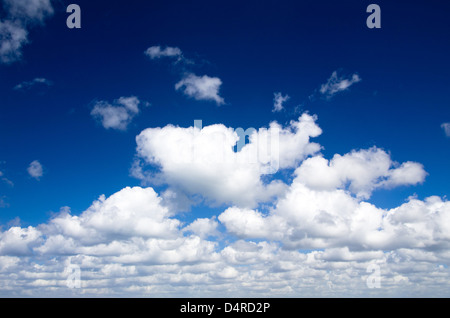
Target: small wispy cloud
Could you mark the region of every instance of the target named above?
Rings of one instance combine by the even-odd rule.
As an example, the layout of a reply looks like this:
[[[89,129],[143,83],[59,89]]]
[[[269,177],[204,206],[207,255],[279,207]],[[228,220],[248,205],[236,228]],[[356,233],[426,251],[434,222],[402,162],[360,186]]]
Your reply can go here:
[[[177,47],[170,47],[168,46],[163,49],[159,45],[157,46],[151,46],[143,53],[151,59],[171,58],[175,59],[175,62],[179,62],[185,60],[182,51]]]
[[[189,73],[181,80],[175,85],[175,90],[183,90],[184,94],[197,100],[215,101],[217,105],[221,105],[225,103],[224,99],[219,95],[219,91],[222,84],[221,78],[216,77],[210,77],[206,75],[198,76],[192,73]]]
[[[53,82],[45,78],[34,78],[33,80],[29,81],[25,81],[19,84],[14,87],[14,90],[27,90],[37,85],[52,86],[53,84]]]
[[[27,170],[30,176],[35,179],[38,180],[43,176],[43,167],[41,163],[37,160],[32,161],[27,169]]]
[[[337,71],[334,71],[330,77],[325,84],[322,84],[319,90],[320,94],[327,99],[330,99],[337,94],[344,91],[348,90],[352,85],[361,81],[360,76],[356,73],[348,77],[343,76],[339,76]]]
[[[134,117],[140,112],[139,106],[141,102],[137,97],[133,96],[129,97],[120,97],[119,99],[115,100],[113,104],[111,104],[105,101],[99,101],[95,103],[94,107],[91,112],[91,114],[95,119],[99,120],[104,128],[107,129],[126,130],[128,126],[131,122]]]
[[[3,172],[1,170],[0,172],[0,180],[5,183],[12,187],[14,186],[14,183],[12,181],[5,177]]]
[[[450,123],[443,123],[441,126],[441,127],[444,131],[447,137],[450,137]]]
[[[1,196],[3,197],[0,197],[0,208],[4,208],[9,207],[9,204],[5,201],[6,197],[5,196]]]
[[[284,109],[284,107],[283,103],[290,99],[290,97],[289,95],[285,95],[283,96],[281,92],[278,92],[274,93],[274,106],[272,112],[279,112]]]

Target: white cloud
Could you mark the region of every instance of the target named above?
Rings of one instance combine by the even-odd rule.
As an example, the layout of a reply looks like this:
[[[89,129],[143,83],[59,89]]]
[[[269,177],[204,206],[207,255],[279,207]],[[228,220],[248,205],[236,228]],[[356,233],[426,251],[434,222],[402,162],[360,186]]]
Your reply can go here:
[[[413,199],[393,210],[381,210],[365,202],[359,202],[342,191],[316,192],[294,181],[289,194],[270,215],[246,209],[230,208],[219,216],[219,220],[232,233],[246,239],[230,243],[223,241],[224,247],[205,239],[218,229],[218,223],[213,219],[199,218],[183,229],[180,221],[173,217],[174,213],[161,205],[161,200],[152,188],[126,188],[107,198],[103,196],[79,216],[73,216],[66,208],[47,223],[34,228],[13,227],[0,233],[0,293],[4,296],[10,295],[71,296],[187,296],[249,297],[351,296],[439,295],[448,295],[449,270],[443,266],[450,258],[448,253],[450,204],[435,197],[422,201]],[[373,290],[367,287],[366,282],[369,274],[366,270],[373,263],[381,267],[382,288]],[[66,284],[68,265],[78,265],[81,270],[81,289],[69,289]],[[248,241],[249,236],[262,237],[260,242]],[[306,253],[298,252],[297,248],[309,249]]]
[[[33,163],[32,161],[27,169],[27,170],[30,176],[38,180],[43,176],[43,168],[41,164],[38,160],[34,160]]]
[[[36,85],[44,85],[49,86],[53,85],[52,81],[49,80],[44,78],[34,78],[33,80],[29,81],[25,81],[21,83],[16,85],[14,88],[16,90],[22,90],[29,89]]]
[[[15,18],[23,20],[28,23],[32,23],[43,22],[46,17],[53,15],[54,11],[50,0],[3,0],[5,6],[10,16]]]
[[[196,74],[189,73],[181,80],[175,85],[175,90],[183,90],[183,93],[188,96],[197,100],[215,101],[217,105],[221,105],[225,103],[224,99],[219,95],[219,91],[223,81],[216,77],[210,77],[206,75],[200,76],[194,75]]]
[[[113,105],[112,105],[105,101],[96,102],[90,114],[96,119],[100,121],[105,129],[109,129],[126,130],[128,126],[131,122],[134,117],[139,113],[139,106],[140,102],[137,97],[132,96],[130,97],[121,97],[114,101]]]
[[[445,259],[444,253],[450,246],[448,227],[450,215],[450,203],[437,197],[431,197],[423,201],[411,199],[400,207],[388,210],[381,209],[367,202],[360,201],[341,190],[319,191],[310,189],[295,179],[285,197],[279,200],[275,208],[267,215],[248,209],[230,208],[223,212],[218,218],[226,227],[230,233],[244,239],[262,239],[270,241],[281,241],[286,249],[314,249],[347,248],[351,250],[380,251],[403,249],[414,249],[435,250],[435,256],[441,255]]]
[[[27,255],[32,253],[32,248],[38,245],[41,240],[41,233],[35,228],[30,226],[29,228],[12,227],[8,230],[0,234],[0,255]]]
[[[52,235],[56,235],[60,234],[64,237],[76,240],[83,244],[92,245],[136,236],[144,238],[159,238],[168,239],[177,237],[178,229],[180,223],[178,220],[169,218],[171,213],[167,208],[161,205],[161,199],[152,188],[125,188],[109,197],[102,196],[96,201],[81,216],[71,216],[68,210],[64,209],[61,213],[44,226],[45,232]]]
[[[53,15],[54,11],[52,6],[50,0],[3,0],[4,8],[7,14],[5,20],[0,22],[0,60],[2,63],[9,64],[21,59],[22,55],[22,47],[29,42],[28,39],[28,30],[36,25],[42,24],[47,17]]]
[[[272,111],[275,112],[279,112],[284,109],[284,107],[283,103],[289,100],[290,98],[290,96],[289,95],[285,95],[283,96],[281,92],[276,92],[278,93],[274,93],[274,106]]]
[[[22,52],[21,50],[22,46],[28,42],[27,34],[28,35],[27,30],[17,23],[8,20],[4,22],[0,21],[0,61],[4,63],[9,64],[18,60],[22,57]]]
[[[241,238],[265,238],[276,239],[277,235],[281,238],[276,232],[272,232],[273,230],[271,222],[266,222],[266,221],[262,213],[249,209],[243,209],[235,207],[231,207],[224,211],[219,217],[220,222],[224,224],[229,232],[234,235]],[[278,231],[282,230],[279,227]]]
[[[450,123],[443,123],[441,126],[441,127],[444,131],[447,137],[450,137]]]
[[[305,184],[312,189],[323,190],[328,190],[347,187],[351,192],[362,198],[369,198],[374,189],[385,187],[394,187],[404,185],[414,185],[423,182],[427,174],[421,164],[413,162],[406,162],[399,166],[398,163],[392,161],[388,153],[375,147],[365,150],[353,151],[342,156],[337,154],[329,161],[319,156],[307,159],[302,164],[296,171],[299,181]]]
[[[346,78],[342,76],[338,76],[338,72],[334,71],[331,76],[325,84],[321,85],[319,92],[326,98],[329,99],[338,93],[349,89],[350,86],[361,81],[361,79],[358,74],[353,74],[350,78]]]
[[[222,125],[183,128],[171,126],[144,130],[137,138],[138,154],[145,163],[156,165],[156,174],[153,179],[170,186],[159,195],[153,188],[127,187],[107,197],[102,195],[83,213],[75,215],[66,207],[44,224],[27,227],[14,226],[0,232],[0,296],[81,296],[230,297],[348,297],[449,296],[450,269],[446,266],[450,260],[450,202],[434,196],[421,200],[411,197],[398,207],[385,209],[365,200],[373,190],[423,182],[424,170],[420,164],[408,161],[402,164],[393,162],[388,153],[378,148],[353,151],[327,159],[318,153],[320,146],[309,140],[321,133],[314,116],[305,114],[285,127],[272,123],[269,128],[279,127],[279,167],[290,181],[286,185],[274,176],[271,182],[262,182],[258,163],[253,169],[248,161],[238,159],[256,146],[257,137],[265,134],[263,129],[256,130],[241,151],[228,153],[234,161],[221,166],[212,154],[230,149],[238,137],[235,131]],[[185,201],[194,200],[197,195],[224,203],[223,208],[208,209],[208,203],[201,207],[202,211],[187,223],[185,214],[179,214],[178,204],[167,204],[171,199]],[[67,288],[68,266],[78,266],[81,270],[81,289]],[[370,289],[366,283],[371,273],[367,271],[370,265],[381,266],[381,288]],[[192,159],[192,144],[203,161],[197,165]],[[275,192],[268,190],[273,181],[283,191]]]
[[[211,236],[219,236],[219,232],[217,229],[219,225],[219,223],[213,219],[203,218],[199,218],[194,221],[183,229],[184,231],[191,232],[203,239],[208,237]]]
[[[180,61],[183,59],[183,55],[181,50],[177,47],[166,47],[163,49],[161,49],[161,46],[153,46],[149,48],[145,51],[145,55],[149,56],[152,59],[158,59],[166,57],[171,58],[176,58],[176,61]]]
[[[314,116],[304,114],[296,121],[292,121],[285,129],[275,122],[271,123],[269,129],[261,128],[249,136],[249,142],[237,153],[233,149],[240,137],[234,130],[223,125],[212,125],[201,128],[195,127],[183,128],[170,125],[162,128],[150,128],[143,131],[137,138],[137,153],[144,163],[156,167],[157,171],[148,177],[142,169],[142,165],[134,164],[132,175],[145,179],[150,178],[150,183],[164,183],[191,196],[199,195],[207,201],[214,202],[218,204],[229,203],[252,206],[258,203],[267,201],[283,192],[285,185],[279,180],[267,183],[262,182],[263,175],[275,172],[270,170],[292,168],[307,156],[317,152],[321,149],[318,144],[310,142],[310,138],[320,135],[321,129],[316,125]]]

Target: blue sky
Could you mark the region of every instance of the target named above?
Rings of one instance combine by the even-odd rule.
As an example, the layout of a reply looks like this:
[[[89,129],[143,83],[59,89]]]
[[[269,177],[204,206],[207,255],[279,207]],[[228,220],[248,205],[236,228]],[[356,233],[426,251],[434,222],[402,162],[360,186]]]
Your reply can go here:
[[[201,119],[204,126],[219,124],[232,128],[267,128],[273,120],[285,128],[305,113],[318,116],[315,122],[323,132],[310,140],[321,145],[320,155],[327,159],[374,147],[387,153],[394,170],[406,162],[415,163],[414,175],[402,176],[402,182],[389,179],[370,189],[370,196],[361,197],[354,178],[348,177],[338,188],[352,192],[351,196],[388,211],[407,203],[411,195],[421,202],[432,196],[444,197],[450,192],[448,160],[450,153],[450,138],[446,134],[445,123],[450,123],[449,71],[449,4],[442,1],[377,1],[381,8],[381,29],[368,29],[366,7],[374,1],[132,1],[76,1],[81,9],[81,29],[68,29],[66,25],[68,1],[30,0],[28,5],[42,5],[44,17],[13,13],[11,1],[3,0],[0,18],[4,29],[8,20],[27,32],[26,38],[7,60],[4,54],[0,69],[0,230],[5,232],[13,225],[23,228],[45,224],[57,215],[62,207],[69,207],[73,216],[81,215],[102,194],[108,197],[126,187],[151,186],[160,195],[169,188],[198,199],[200,203],[191,205],[188,212],[179,211],[179,219],[188,223],[200,218],[216,218],[227,209],[233,207],[264,210],[279,203],[282,195],[271,201],[262,200],[244,207],[235,202],[225,202],[201,192],[186,190],[185,176],[174,175],[151,164],[146,156],[161,154],[136,151],[136,137],[147,128],[174,126],[191,127],[196,119]],[[238,239],[260,241],[266,238],[241,232],[223,217],[218,226],[223,236],[215,241],[221,246]],[[122,127],[105,127],[105,105],[122,109],[127,118]],[[317,156],[319,152],[311,152],[273,178],[289,186],[294,177],[293,172],[306,158]],[[136,178],[132,166],[137,162],[161,178],[159,183],[154,179]],[[135,114],[120,98],[136,97],[139,110]],[[275,93],[287,96],[280,111],[273,111]],[[203,75],[204,85],[212,85],[205,96],[197,86]],[[43,169],[34,174],[28,169],[34,160]],[[7,42],[9,34],[0,28],[0,41]],[[160,49],[154,57],[145,52],[151,47]],[[155,152],[165,149],[162,145],[154,145]],[[314,250],[317,246],[301,246],[306,250]],[[101,109],[96,116],[93,111],[97,106]],[[178,49],[169,54],[166,48]],[[190,96],[188,87],[196,91]],[[284,240],[267,238],[271,242]]]

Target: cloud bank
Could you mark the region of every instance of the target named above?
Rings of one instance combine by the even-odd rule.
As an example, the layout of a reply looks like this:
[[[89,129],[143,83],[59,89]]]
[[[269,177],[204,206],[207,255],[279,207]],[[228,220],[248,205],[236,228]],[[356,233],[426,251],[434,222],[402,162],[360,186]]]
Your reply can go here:
[[[450,137],[450,123],[443,123],[441,126],[441,127],[444,131],[444,132],[447,137]]]
[[[107,197],[103,195],[80,215],[73,215],[68,207],[64,207],[46,223],[27,227],[13,226],[0,232],[0,294],[10,296],[36,295],[81,296],[220,296],[224,297],[325,296],[449,296],[450,203],[443,198],[432,196],[421,200],[411,196],[397,207],[386,209],[378,207],[369,201],[373,192],[420,184],[427,176],[422,164],[410,161],[399,163],[392,160],[388,152],[376,147],[354,150],[346,154],[337,154],[327,160],[321,153],[321,146],[311,140],[322,133],[315,116],[304,114],[284,127],[276,122],[252,131],[248,143],[238,151],[232,150],[241,135],[234,129],[220,124],[201,127],[195,126],[185,128],[172,126],[145,129],[137,139],[138,174],[154,186],[125,188]],[[264,160],[250,160],[253,149],[267,152],[268,142],[258,143],[278,129],[278,164],[276,173],[264,169]],[[197,204],[200,197],[204,209],[210,208],[211,214],[186,221],[176,204],[166,204],[175,198],[183,198],[186,204]],[[81,271],[80,288],[70,288],[67,269],[75,267]],[[367,283],[374,266],[380,268],[380,289]],[[157,194],[155,187],[164,185],[168,188]]]

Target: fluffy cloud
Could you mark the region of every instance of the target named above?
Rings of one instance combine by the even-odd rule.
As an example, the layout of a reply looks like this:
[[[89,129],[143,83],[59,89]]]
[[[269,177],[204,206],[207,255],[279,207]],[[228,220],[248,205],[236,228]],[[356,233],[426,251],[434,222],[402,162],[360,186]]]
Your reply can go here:
[[[219,204],[228,203],[238,204],[246,206],[253,206],[259,202],[265,202],[278,195],[284,191],[285,185],[277,180],[267,183],[262,180],[263,175],[274,173],[279,169],[292,168],[307,156],[317,152],[321,149],[318,144],[310,142],[310,138],[320,135],[321,129],[316,125],[314,116],[304,114],[296,121],[292,121],[288,127],[282,127],[276,122],[271,123],[268,129],[262,128],[253,132],[249,137],[249,143],[245,145],[236,153],[233,149],[240,138],[244,139],[243,130],[239,136],[236,130],[220,125],[212,125],[201,128],[197,127],[182,128],[169,125],[162,128],[150,128],[143,131],[137,138],[137,154],[145,163],[155,167],[160,171],[150,176],[144,174],[141,165],[135,165],[133,175],[155,182],[159,181],[190,195],[199,195],[208,201],[214,202]]]
[[[218,222],[213,219],[200,218],[185,227],[174,216],[174,212],[161,205],[161,199],[152,188],[126,188],[107,198],[103,196],[79,216],[71,215],[69,209],[64,209],[47,223],[39,226],[26,228],[14,227],[0,233],[0,294],[4,296],[56,296],[140,296],[200,296],[209,295],[226,297],[247,296],[271,297],[278,296],[387,296],[404,295],[417,296],[448,295],[449,270],[443,265],[450,260],[448,252],[450,204],[434,196],[424,201],[412,199],[398,208],[382,211],[366,203],[358,202],[340,190],[333,194],[319,193],[293,182],[292,199],[286,198],[287,207],[278,206],[280,217],[285,218],[284,228],[280,226],[282,220],[270,220],[260,212],[230,208],[218,218],[225,225],[230,234],[242,238],[232,243],[223,242],[223,247],[205,238],[218,230]],[[381,289],[369,289],[367,282],[373,265],[381,269]],[[71,267],[81,271],[80,289],[70,287],[68,281]],[[377,226],[390,233],[375,234]],[[248,236],[261,237],[259,242],[249,241]],[[293,250],[289,241],[298,243]],[[296,248],[305,248],[307,252],[300,252]]]
[[[432,250],[446,259],[446,251],[450,245],[448,233],[448,220],[450,216],[450,203],[437,197],[431,197],[423,201],[411,199],[399,207],[388,210],[381,209],[367,202],[358,200],[342,190],[320,191],[310,189],[295,179],[288,192],[266,216],[258,211],[233,207],[226,210],[218,218],[226,227],[230,233],[244,239],[264,239],[274,241],[282,241],[285,248],[294,249],[316,249],[349,248],[353,251],[363,250],[374,251],[405,249],[415,249]]]
[[[32,248],[39,244],[41,237],[41,233],[35,228],[30,226],[29,228],[12,227],[8,230],[0,234],[0,255],[28,255],[32,253]]]
[[[100,121],[102,125],[105,129],[109,129],[126,130],[128,126],[131,122],[134,117],[140,112],[139,108],[140,100],[136,97],[133,96],[129,97],[121,97],[114,101],[113,105],[105,101],[96,102],[90,114],[96,119]]]
[[[206,75],[200,76],[194,75],[196,74],[189,73],[181,80],[175,85],[175,90],[182,90],[184,94],[196,100],[215,101],[217,105],[221,105],[225,103],[224,99],[219,95],[219,91],[222,84],[222,81],[217,77],[210,77]]]
[[[52,6],[50,0],[3,0],[3,6],[7,14],[5,20],[0,22],[0,61],[4,63],[9,64],[21,59],[22,55],[22,48],[28,41],[28,29],[43,23],[46,18],[53,15],[54,11]]]
[[[150,182],[170,185],[160,195],[151,187],[127,187],[108,197],[102,196],[80,215],[73,215],[68,208],[63,208],[47,222],[34,227],[15,226],[0,232],[0,296],[111,296],[202,297],[206,295],[217,297],[294,297],[309,296],[332,297],[449,296],[450,273],[447,265],[450,260],[450,202],[434,196],[422,200],[412,197],[398,207],[383,209],[366,200],[371,192],[379,189],[422,182],[425,175],[422,165],[413,162],[395,163],[386,152],[378,148],[354,151],[327,159],[320,154],[320,146],[309,139],[322,133],[314,116],[305,114],[285,127],[272,122],[268,129],[255,129],[250,136],[250,141],[237,152],[232,151],[240,135],[235,131],[222,125],[183,128],[172,126],[144,130],[137,138],[137,152],[144,164],[154,165]],[[279,128],[279,172],[293,177],[278,179],[278,173],[267,181],[261,163],[248,161],[250,151],[258,144],[257,139]],[[172,200],[190,201],[199,196],[227,204],[224,208],[209,209],[205,203],[201,216],[186,222],[186,214],[179,214],[178,204],[166,204]],[[72,269],[79,269],[81,273],[80,289],[67,283]],[[369,283],[374,268],[379,270],[381,288],[373,288]],[[267,190],[271,186],[280,187],[282,191]],[[211,156],[221,152],[228,156]]]
[[[450,137],[450,123],[443,123],[441,126],[441,127],[444,131],[447,137]]]
[[[274,93],[274,101],[273,112],[278,112],[284,109],[284,107],[283,103],[290,99],[290,96],[288,95],[284,95],[283,97],[282,93],[278,92],[276,93]]]
[[[331,98],[338,93],[349,89],[350,86],[361,81],[361,79],[358,74],[354,74],[348,78],[342,76],[338,76],[338,72],[334,71],[326,83],[321,85],[319,92],[327,99]]]
[[[211,77],[207,75],[198,76],[191,72],[187,72],[184,69],[182,79],[174,85],[177,91],[182,91],[184,95],[197,100],[213,101],[218,105],[226,104],[223,98],[219,93],[222,82],[220,78],[216,77]],[[190,64],[195,64],[192,60],[185,58],[181,50],[177,47],[170,47],[168,46],[164,48],[158,45],[149,47],[144,53],[148,57],[153,60],[165,58],[173,61],[173,66],[181,62],[185,65]]]
[[[39,180],[43,175],[43,167],[41,163],[37,160],[32,161],[27,169],[27,171],[31,177],[37,179],[35,180]]]
[[[426,173],[421,164],[413,162],[406,162],[400,165],[392,161],[388,153],[382,150],[374,147],[366,150],[352,151],[351,153],[343,155],[336,155],[329,161],[320,156],[310,158],[303,162],[296,172],[300,181],[312,189],[323,190],[328,190],[347,187],[351,192],[362,198],[369,198],[374,189],[382,187],[392,187],[404,185],[414,185],[425,181]]]

